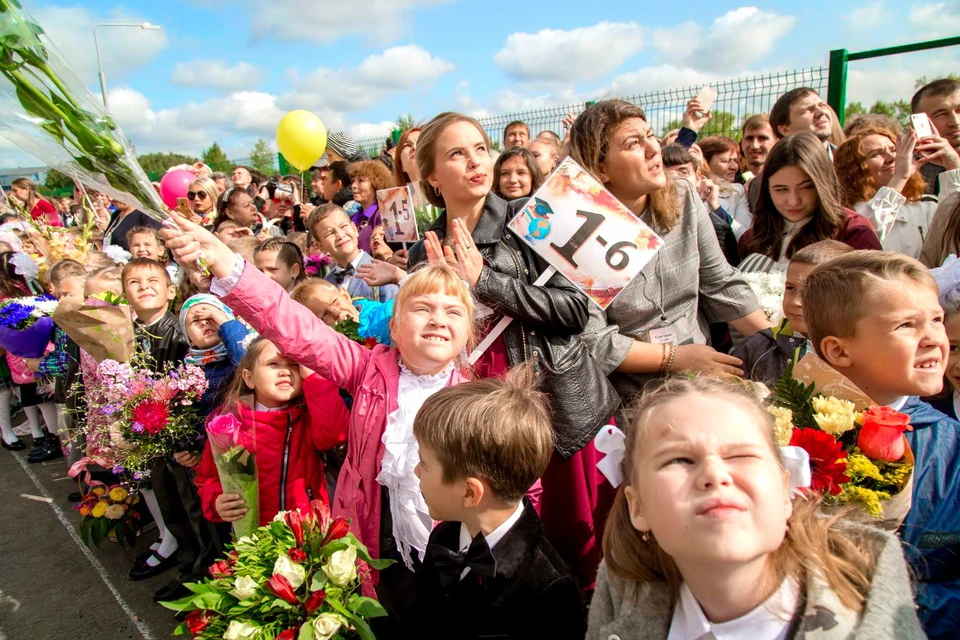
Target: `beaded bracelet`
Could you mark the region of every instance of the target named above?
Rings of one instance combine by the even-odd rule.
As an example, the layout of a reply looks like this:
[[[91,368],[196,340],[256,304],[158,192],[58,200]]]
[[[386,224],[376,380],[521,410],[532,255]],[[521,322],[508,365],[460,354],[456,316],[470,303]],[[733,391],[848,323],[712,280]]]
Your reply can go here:
[[[672,343],[664,345],[665,349],[664,354],[664,359],[661,365],[661,373],[668,374],[671,372],[674,365],[676,353],[676,345]],[[667,357],[667,347],[669,347],[669,357]]]

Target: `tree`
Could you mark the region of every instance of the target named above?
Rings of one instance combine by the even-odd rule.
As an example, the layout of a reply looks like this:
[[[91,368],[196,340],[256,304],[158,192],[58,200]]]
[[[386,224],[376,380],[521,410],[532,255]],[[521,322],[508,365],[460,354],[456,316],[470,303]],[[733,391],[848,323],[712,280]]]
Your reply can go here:
[[[177,153],[149,153],[140,155],[136,158],[144,171],[148,174],[157,174],[157,176],[162,177],[170,167],[183,164],[191,165],[199,160],[195,157]]]
[[[402,133],[415,126],[415,122],[414,118],[412,114],[408,114],[404,115],[402,113],[398,118],[395,124],[396,128],[400,130]]]
[[[58,171],[51,169],[46,175],[43,187],[48,191],[55,192],[62,189],[73,189],[74,185],[73,180],[68,176]]]
[[[849,103],[845,110],[845,122],[849,122],[856,116],[868,113],[886,115],[900,122],[901,126],[905,127],[909,126],[911,110],[908,102],[904,100],[893,102],[878,100],[867,110],[861,102],[857,102]]]
[[[698,134],[698,138],[703,138],[708,136],[717,135],[728,136],[735,139],[739,139],[739,133],[736,129],[737,116],[729,112],[720,111],[713,114],[710,120],[706,123]],[[682,121],[678,119],[670,121],[664,126],[661,132],[660,137],[666,136],[670,131],[682,128]]]
[[[915,82],[914,89],[918,89],[932,81],[926,76],[920,76]],[[960,75],[954,74],[948,74],[948,75],[933,79],[950,79],[956,81],[960,81]]]
[[[232,168],[230,161],[223,150],[216,141],[211,146],[202,153],[202,161],[206,164],[214,171],[229,172]]]
[[[257,170],[266,175],[270,175],[276,172],[276,153],[270,144],[262,138],[257,140],[253,148],[249,154],[250,167]]]

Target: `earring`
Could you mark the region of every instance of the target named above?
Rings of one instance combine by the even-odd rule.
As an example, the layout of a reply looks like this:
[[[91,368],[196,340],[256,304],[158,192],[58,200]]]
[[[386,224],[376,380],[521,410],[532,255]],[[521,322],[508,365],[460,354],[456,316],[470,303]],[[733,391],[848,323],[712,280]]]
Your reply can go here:
[[[440,191],[438,187],[434,186],[435,195],[438,197],[440,196]]]
[[[650,538],[650,532],[646,530],[641,532],[641,538],[644,543],[645,543],[649,542]]]

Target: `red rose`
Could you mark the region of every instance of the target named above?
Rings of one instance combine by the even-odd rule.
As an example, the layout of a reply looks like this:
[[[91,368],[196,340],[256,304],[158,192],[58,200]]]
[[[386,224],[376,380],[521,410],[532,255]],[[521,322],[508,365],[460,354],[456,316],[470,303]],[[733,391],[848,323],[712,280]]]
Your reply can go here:
[[[288,549],[288,555],[291,560],[298,563],[304,563],[307,559],[307,555],[302,549],[295,547]]]
[[[285,513],[284,517],[285,521],[294,534],[297,547],[302,546],[304,539],[303,520],[303,515],[297,510],[293,510]]]
[[[297,628],[288,629],[284,631],[277,635],[275,640],[295,640],[299,632],[300,627],[295,627]]]
[[[214,619],[215,612],[204,610],[195,610],[186,615],[185,622],[190,633],[196,635],[202,632],[210,623]]]
[[[214,578],[228,577],[233,575],[234,571],[229,560],[222,560],[214,563],[210,566],[209,571],[210,575]]]
[[[865,456],[872,459],[890,462],[894,462],[903,458],[906,448],[906,442],[902,432],[913,429],[909,424],[909,416],[885,406],[873,406],[862,413],[863,424],[858,435],[857,445]]]
[[[266,583],[268,590],[278,597],[293,605],[299,605],[299,600],[290,583],[283,575],[277,574],[269,579]]]
[[[810,458],[812,479],[811,486],[812,491],[837,495],[842,491],[841,485],[850,481],[849,477],[845,475],[847,452],[842,450],[842,445],[832,436],[818,429],[806,428],[798,428],[793,430],[790,442],[790,446],[797,446],[806,450]]]
[[[304,603],[304,607],[308,615],[311,614],[321,607],[325,599],[326,594],[324,590],[319,590],[310,594]]]
[[[332,541],[337,540],[345,536],[349,533],[349,526],[347,520],[343,517],[338,517],[331,523],[327,532],[320,546],[322,546]]]
[[[139,404],[133,408],[131,416],[133,425],[138,425],[150,435],[154,435],[160,432],[166,425],[168,414],[167,406],[162,402],[154,400],[149,400]]]

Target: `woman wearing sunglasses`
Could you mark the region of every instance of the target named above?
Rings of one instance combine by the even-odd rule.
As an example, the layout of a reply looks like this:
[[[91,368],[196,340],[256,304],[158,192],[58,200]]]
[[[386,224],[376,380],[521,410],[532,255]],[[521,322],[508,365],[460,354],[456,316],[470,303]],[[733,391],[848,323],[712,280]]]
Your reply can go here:
[[[210,228],[213,223],[217,213],[216,208],[216,198],[219,192],[215,184],[212,179],[204,177],[199,177],[192,182],[188,188],[187,197],[191,210],[201,218],[200,224]]]

